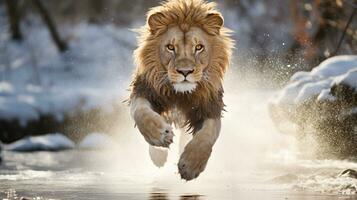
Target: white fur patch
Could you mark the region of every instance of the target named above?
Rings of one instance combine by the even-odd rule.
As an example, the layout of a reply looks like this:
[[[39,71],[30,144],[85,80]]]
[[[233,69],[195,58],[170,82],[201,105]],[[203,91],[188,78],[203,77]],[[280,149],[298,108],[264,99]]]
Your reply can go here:
[[[185,82],[180,82],[182,83],[177,83],[173,84],[174,88],[176,92],[180,92],[184,93],[186,92],[190,93],[194,91],[196,89],[197,83]]]

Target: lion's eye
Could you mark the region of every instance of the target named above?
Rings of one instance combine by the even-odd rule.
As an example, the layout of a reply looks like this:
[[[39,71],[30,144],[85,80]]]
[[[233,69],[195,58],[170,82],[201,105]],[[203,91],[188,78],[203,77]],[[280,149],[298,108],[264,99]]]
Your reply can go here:
[[[203,45],[199,44],[195,46],[195,50],[198,51],[202,50],[204,48]]]
[[[168,50],[172,51],[176,50],[175,49],[174,45],[170,44],[169,44],[166,46]]]

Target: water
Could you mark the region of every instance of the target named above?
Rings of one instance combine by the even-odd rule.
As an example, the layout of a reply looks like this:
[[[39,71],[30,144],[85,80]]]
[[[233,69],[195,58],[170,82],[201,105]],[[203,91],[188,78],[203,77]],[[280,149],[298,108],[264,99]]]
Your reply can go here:
[[[18,199],[24,197],[42,199],[160,199],[258,199],[314,199],[357,199],[356,193],[357,183],[356,179],[337,176],[341,171],[348,168],[357,169],[357,164],[349,161],[304,159],[296,146],[296,142],[292,136],[278,133],[269,118],[266,107],[267,101],[273,91],[234,89],[237,87],[227,87],[225,100],[228,112],[224,113],[223,128],[221,134],[215,146],[207,167],[197,180],[189,182],[180,180],[177,170],[178,150],[175,144],[171,147],[168,160],[165,166],[159,169],[152,164],[148,152],[148,146],[137,130],[133,128],[133,122],[128,122],[125,127],[117,127],[119,135],[115,137],[116,145],[106,150],[95,151],[83,150],[73,150],[58,152],[45,152],[25,153],[3,152],[4,162],[0,167],[0,199]]]

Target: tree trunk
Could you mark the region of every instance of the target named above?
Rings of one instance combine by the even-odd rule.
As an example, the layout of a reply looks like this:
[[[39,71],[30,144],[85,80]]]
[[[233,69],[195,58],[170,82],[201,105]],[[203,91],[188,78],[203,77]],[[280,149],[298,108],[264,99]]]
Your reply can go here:
[[[87,3],[87,4],[89,8],[89,22],[93,23],[97,23],[102,21],[104,19],[101,19],[101,13],[103,12],[104,8],[104,4],[103,0],[92,0],[88,2]]]
[[[38,10],[42,18],[49,30],[52,38],[54,41],[59,51],[62,52],[66,51],[68,48],[67,44],[61,39],[56,27],[56,26],[50,15],[48,11],[41,1],[39,0],[33,0],[35,6]],[[11,1],[13,0],[8,0]]]
[[[22,36],[20,28],[20,16],[17,9],[17,5],[18,1],[16,0],[5,0],[5,4],[7,8],[8,15],[8,19],[10,26],[10,30],[12,37],[13,40],[17,40],[21,41],[23,37]]]

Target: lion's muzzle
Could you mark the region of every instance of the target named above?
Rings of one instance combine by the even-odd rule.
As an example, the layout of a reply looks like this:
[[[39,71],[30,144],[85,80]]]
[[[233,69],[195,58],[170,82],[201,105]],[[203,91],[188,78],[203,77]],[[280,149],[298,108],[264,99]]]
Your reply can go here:
[[[182,74],[185,78],[190,74],[194,72],[194,69],[176,69],[176,71],[180,74]]]

